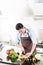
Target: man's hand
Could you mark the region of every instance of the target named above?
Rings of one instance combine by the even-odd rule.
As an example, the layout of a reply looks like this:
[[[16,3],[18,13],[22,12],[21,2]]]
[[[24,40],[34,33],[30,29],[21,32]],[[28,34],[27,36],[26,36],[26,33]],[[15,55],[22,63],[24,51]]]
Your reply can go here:
[[[22,52],[25,53],[25,51],[22,45],[18,44],[16,46],[21,49]]]
[[[21,47],[22,52],[25,54],[25,51],[23,47]]]
[[[25,56],[29,57],[33,54],[30,52],[25,54],[27,55]]]

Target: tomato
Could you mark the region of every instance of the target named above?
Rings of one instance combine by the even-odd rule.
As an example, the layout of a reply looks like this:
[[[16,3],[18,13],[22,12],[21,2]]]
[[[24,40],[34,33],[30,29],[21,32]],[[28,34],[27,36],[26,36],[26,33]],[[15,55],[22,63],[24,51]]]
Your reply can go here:
[[[32,61],[34,62],[36,60],[33,56]]]
[[[6,53],[7,54],[9,55],[11,50],[7,50]]]

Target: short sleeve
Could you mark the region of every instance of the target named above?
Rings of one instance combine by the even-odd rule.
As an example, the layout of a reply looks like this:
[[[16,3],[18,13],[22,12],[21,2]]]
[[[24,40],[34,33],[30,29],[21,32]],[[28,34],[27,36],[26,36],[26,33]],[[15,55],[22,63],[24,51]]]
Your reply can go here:
[[[33,43],[36,44],[38,43],[38,40],[35,34],[31,29],[29,32],[29,35]]]
[[[17,37],[17,41],[16,41],[19,45],[21,43],[20,38],[20,34],[18,32]]]

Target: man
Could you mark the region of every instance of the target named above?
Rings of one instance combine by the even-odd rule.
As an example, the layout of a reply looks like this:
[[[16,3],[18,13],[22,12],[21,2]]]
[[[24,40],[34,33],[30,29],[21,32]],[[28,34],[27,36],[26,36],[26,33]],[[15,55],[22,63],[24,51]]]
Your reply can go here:
[[[18,45],[17,43],[17,45],[20,49],[21,47],[22,52],[24,52],[29,58],[33,52],[35,52],[37,41],[37,40],[34,33],[31,29],[27,29],[27,28],[22,25],[24,24],[18,23],[16,25],[16,30],[18,31],[17,40]]]

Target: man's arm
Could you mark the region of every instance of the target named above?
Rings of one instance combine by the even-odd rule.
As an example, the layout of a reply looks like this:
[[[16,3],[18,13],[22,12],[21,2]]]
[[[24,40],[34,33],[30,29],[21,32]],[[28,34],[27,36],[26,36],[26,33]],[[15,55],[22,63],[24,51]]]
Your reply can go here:
[[[23,52],[24,50],[24,49],[21,43],[20,36],[20,34],[17,34],[17,41],[16,46],[22,50]]]
[[[32,47],[31,51],[25,54],[28,56],[29,57],[30,57],[34,51],[36,47],[36,44],[33,44]]]
[[[17,47],[21,49],[21,51],[25,53],[25,51],[22,45],[23,44],[16,44]]]
[[[30,37],[32,41],[32,47],[31,51],[26,54],[29,58],[30,57],[34,51],[36,47],[37,42],[37,38],[35,34],[31,29],[29,32]]]
[[[32,54],[34,51],[36,47],[36,44],[32,44],[32,48],[30,53]]]

